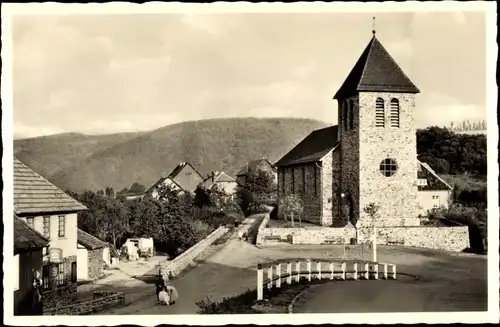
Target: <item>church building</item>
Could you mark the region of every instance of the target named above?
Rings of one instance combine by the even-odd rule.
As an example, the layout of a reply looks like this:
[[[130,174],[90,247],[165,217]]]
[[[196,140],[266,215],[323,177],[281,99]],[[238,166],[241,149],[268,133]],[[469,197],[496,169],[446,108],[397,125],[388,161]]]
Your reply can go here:
[[[373,37],[334,97],[338,102],[338,125],[314,131],[276,163],[278,170],[278,195],[280,199],[290,194],[297,194],[302,198],[304,206],[302,218],[325,226],[342,226],[353,218],[358,219],[358,226],[371,225],[371,218],[362,210],[371,202],[380,206],[377,226],[418,226],[420,222],[418,217],[422,210],[418,202],[419,195],[418,172],[421,168],[421,163],[417,160],[416,127],[414,123],[415,107],[415,97],[420,91],[402,70],[376,37],[373,30]]]

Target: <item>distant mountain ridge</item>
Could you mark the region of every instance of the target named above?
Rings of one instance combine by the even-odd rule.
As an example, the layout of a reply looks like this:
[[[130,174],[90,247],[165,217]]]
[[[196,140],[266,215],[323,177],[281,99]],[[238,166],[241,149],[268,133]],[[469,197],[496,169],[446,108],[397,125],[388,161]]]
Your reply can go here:
[[[223,170],[232,176],[248,161],[265,157],[274,163],[313,130],[329,126],[325,122],[309,119],[283,118],[226,118],[194,121],[173,124],[148,132],[126,133],[103,135],[88,135],[76,133],[68,133],[25,139],[14,140],[14,154],[20,160],[61,188],[74,191],[97,190],[110,186],[117,191],[136,182],[148,187],[163,175],[168,174],[179,162],[186,161],[190,163],[205,176],[213,170]]]

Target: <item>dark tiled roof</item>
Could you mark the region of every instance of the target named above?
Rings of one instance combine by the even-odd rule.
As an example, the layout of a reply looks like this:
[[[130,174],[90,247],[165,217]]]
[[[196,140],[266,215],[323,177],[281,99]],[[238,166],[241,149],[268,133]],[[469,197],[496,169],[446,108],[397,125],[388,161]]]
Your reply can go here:
[[[418,179],[427,179],[427,185],[423,186],[418,185],[418,190],[420,191],[443,190],[450,191],[454,189],[447,183],[427,164],[419,161],[419,165],[418,169],[417,174]]]
[[[35,230],[31,228],[28,224],[14,215],[14,253],[18,253],[24,251],[34,249],[38,249],[44,247],[49,246],[49,240]]]
[[[276,166],[284,166],[318,161],[339,144],[338,135],[338,126],[337,125],[317,130],[316,130],[311,133],[276,163]]]
[[[161,184],[166,180],[169,179],[181,189],[181,190],[186,191],[193,192],[199,184],[203,182],[203,177],[190,163],[186,162],[182,162],[176,166],[172,172],[166,177],[162,177],[155,183],[147,189],[145,193],[151,193]],[[184,176],[179,174],[187,167],[190,167],[193,171],[195,175],[198,175],[199,179],[192,175],[190,176]]]
[[[353,95],[360,91],[385,92],[419,93],[418,89],[406,75],[374,35],[370,42],[342,85],[335,95],[333,99],[342,99]]]
[[[82,245],[86,248],[90,250],[98,249],[107,247],[108,246],[107,242],[102,241],[99,239],[87,233],[80,229],[78,229],[77,232],[77,239],[78,243]]]
[[[260,159],[250,161],[247,165],[246,165],[242,168],[240,170],[236,175],[237,176],[244,176],[249,172],[247,171],[255,170],[258,166],[260,163],[264,161],[267,164],[274,170],[275,170],[275,168],[273,164],[266,159],[264,158]]]
[[[68,212],[75,212],[88,209],[86,207],[71,197],[48,181],[18,160],[14,158],[14,212],[19,215],[45,213]]]

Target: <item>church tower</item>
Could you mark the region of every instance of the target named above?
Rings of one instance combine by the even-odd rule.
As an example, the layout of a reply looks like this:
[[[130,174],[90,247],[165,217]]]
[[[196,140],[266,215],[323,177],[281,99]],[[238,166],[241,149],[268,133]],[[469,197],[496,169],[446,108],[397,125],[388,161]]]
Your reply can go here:
[[[369,216],[362,209],[372,202],[380,206],[377,226],[418,226],[417,174],[416,128],[414,122],[415,96],[420,92],[377,39],[373,30],[373,37],[348,76],[334,97],[338,102],[338,127],[341,147],[340,162],[341,173],[340,201],[348,206],[351,215],[358,219],[358,226],[371,226],[372,222]]]

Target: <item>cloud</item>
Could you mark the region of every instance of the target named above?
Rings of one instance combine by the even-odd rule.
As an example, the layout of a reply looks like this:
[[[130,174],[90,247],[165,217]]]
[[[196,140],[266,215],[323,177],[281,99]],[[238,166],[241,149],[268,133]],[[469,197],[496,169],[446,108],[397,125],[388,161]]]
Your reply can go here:
[[[305,78],[309,76],[315,71],[317,66],[315,62],[308,62],[303,65],[299,66],[293,70],[292,75],[295,77],[301,78]]]
[[[481,120],[486,118],[486,114],[485,107],[480,105],[462,103],[455,98],[444,94],[433,92],[426,100],[421,103],[417,102],[417,106],[415,114],[417,127],[422,127],[432,125],[443,126],[447,126],[452,122],[467,120]]]
[[[204,31],[215,36],[219,36],[222,35],[222,30],[220,25],[217,19],[210,15],[204,14],[187,14],[182,16],[181,20],[186,26],[194,28],[199,30]]]

